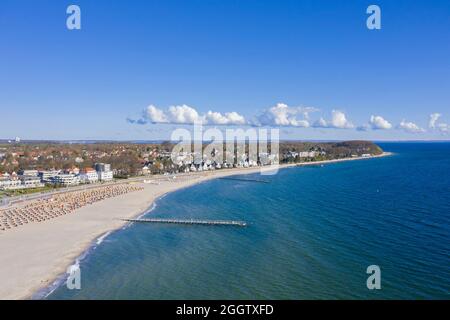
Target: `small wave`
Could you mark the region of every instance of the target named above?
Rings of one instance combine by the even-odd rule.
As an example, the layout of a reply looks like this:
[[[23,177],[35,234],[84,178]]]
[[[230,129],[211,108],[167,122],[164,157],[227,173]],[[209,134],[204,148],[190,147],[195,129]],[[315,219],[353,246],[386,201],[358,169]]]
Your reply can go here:
[[[155,208],[156,210],[157,205],[156,201],[154,201],[149,209],[140,215],[137,219],[139,219],[153,211]],[[158,198],[157,200],[159,200]]]
[[[156,201],[161,199],[163,196],[153,201],[153,202],[150,208],[142,213],[142,214],[136,217],[136,219],[140,219],[144,217],[146,215],[153,211],[157,206]],[[127,229],[135,223],[133,222],[129,222],[120,229],[123,230]]]
[[[66,283],[69,276],[69,274],[65,272],[57,277],[51,284],[41,289],[32,296],[32,299],[35,300],[47,299],[53,292]],[[94,250],[101,244],[102,244],[107,237],[116,230],[112,230],[105,233],[92,242],[90,246],[76,258],[74,263],[67,268],[73,267],[80,268],[80,263]],[[148,214],[154,210],[157,206],[157,201],[163,198],[167,194],[164,194],[153,202],[149,209],[143,212],[138,218],[138,219]],[[125,225],[122,230],[127,228],[133,224],[132,222]]]
[[[58,276],[51,284],[41,289],[34,294],[32,295],[31,299],[34,300],[40,300],[45,299],[53,293],[54,291],[65,283],[68,275],[64,274],[63,274],[59,276]]]
[[[50,284],[36,292],[31,298],[33,300],[39,300],[46,299],[57,289],[62,286],[66,283],[69,276],[67,272],[61,274]],[[95,242],[92,242],[90,246],[76,258],[74,263],[67,267],[67,270],[74,267],[80,269],[80,263],[99,245],[103,242],[105,238],[114,231],[109,231],[104,234],[95,240]]]
[[[111,231],[109,231],[107,232],[101,236],[96,240],[96,245],[100,245],[105,239],[107,237],[113,232]]]
[[[60,275],[49,285],[41,289],[37,292],[30,298],[33,300],[41,300],[46,299],[57,289],[62,286],[66,283],[69,276],[67,272]],[[74,264],[71,265],[67,268],[80,268],[80,261],[86,257],[89,250],[85,251],[80,257],[76,259]]]

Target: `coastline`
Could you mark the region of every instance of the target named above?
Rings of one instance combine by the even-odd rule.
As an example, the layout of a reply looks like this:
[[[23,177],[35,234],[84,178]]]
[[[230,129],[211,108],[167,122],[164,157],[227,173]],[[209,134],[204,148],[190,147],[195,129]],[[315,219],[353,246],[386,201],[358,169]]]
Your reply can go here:
[[[195,185],[209,180],[227,176],[257,173],[261,171],[270,171],[270,167],[256,167],[254,168],[239,168],[178,175],[176,179],[165,176],[152,179],[160,184],[136,182],[131,182],[144,188],[143,190],[104,200],[79,209],[69,215],[57,218],[41,224],[31,224],[0,234],[0,251],[6,253],[0,260],[0,276],[4,279],[0,291],[0,299],[28,299],[33,297],[37,292],[41,292],[63,277],[67,268],[81,257],[88,253],[98,239],[130,223],[119,219],[139,217],[148,212],[155,201],[168,193]],[[392,155],[385,152],[381,155],[369,157],[360,157],[321,161],[280,165],[279,169],[301,166],[318,165],[347,161],[372,159]]]

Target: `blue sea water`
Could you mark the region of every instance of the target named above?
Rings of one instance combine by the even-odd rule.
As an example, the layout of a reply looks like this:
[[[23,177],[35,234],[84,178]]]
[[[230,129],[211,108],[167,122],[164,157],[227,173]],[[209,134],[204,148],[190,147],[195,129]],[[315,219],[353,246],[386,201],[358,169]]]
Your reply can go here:
[[[213,180],[169,194],[158,201],[148,216],[170,218],[234,219],[249,222],[247,227],[161,225],[155,224],[135,224],[110,234],[81,261],[81,290],[69,290],[62,285],[46,298],[53,299],[450,299],[450,143],[385,143],[380,146],[396,154],[389,157],[316,166],[282,169],[277,175],[264,177],[268,184],[228,180]],[[381,290],[369,290],[366,285],[367,275],[366,270],[369,265],[378,265],[381,270]],[[241,178],[262,178],[258,175],[245,175]]]

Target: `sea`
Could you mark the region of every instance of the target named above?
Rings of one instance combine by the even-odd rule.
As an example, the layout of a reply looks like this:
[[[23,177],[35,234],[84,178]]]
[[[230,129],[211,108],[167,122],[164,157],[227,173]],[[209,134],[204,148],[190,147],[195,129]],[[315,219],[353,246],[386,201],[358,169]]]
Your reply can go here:
[[[247,227],[229,226],[179,225],[134,223],[96,239],[91,248],[78,259],[81,289],[68,289],[63,277],[41,298],[48,299],[404,299],[450,299],[450,143],[410,143],[379,143],[383,150],[393,152],[391,156],[321,165],[286,168],[274,175],[266,176],[255,174],[235,176],[241,180],[215,179],[174,192],[157,200],[143,217],[164,218],[230,220],[246,221]],[[374,275],[369,266],[377,266],[376,280],[372,277],[368,286],[368,278]],[[241,179],[261,179],[269,183],[260,183]],[[373,289],[374,280],[379,286]]]

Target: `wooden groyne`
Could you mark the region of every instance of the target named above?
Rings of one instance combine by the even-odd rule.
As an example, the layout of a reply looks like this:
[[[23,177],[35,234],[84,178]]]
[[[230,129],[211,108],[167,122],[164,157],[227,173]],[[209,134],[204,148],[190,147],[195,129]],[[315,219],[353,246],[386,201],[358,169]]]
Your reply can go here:
[[[243,221],[225,220],[207,220],[185,219],[165,219],[154,218],[150,219],[121,219],[129,222],[152,223],[158,223],[175,224],[198,225],[221,225],[238,226],[243,227],[247,226],[247,223]]]
[[[257,179],[252,179],[238,178],[226,177],[222,177],[217,179],[226,180],[231,180],[247,182],[264,183],[270,183],[270,181]]]

